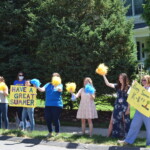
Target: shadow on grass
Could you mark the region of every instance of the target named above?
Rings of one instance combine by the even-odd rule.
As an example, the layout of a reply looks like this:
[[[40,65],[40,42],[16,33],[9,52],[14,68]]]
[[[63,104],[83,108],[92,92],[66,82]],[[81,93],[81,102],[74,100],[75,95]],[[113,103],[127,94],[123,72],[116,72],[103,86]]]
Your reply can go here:
[[[129,149],[125,149],[126,147],[122,147],[125,148],[123,149],[120,147],[118,147],[117,143],[117,139],[108,137],[106,137],[99,135],[94,135],[91,137],[88,136],[90,135],[83,135],[67,133],[61,133],[57,136],[53,136],[49,138],[46,138],[47,131],[45,132],[42,131],[24,132],[20,130],[0,130],[1,132],[4,136],[0,136],[0,140],[14,139],[20,137],[28,137],[28,138],[28,139],[23,138],[18,140],[18,141],[21,141],[15,144],[24,143],[32,144],[27,147],[32,147],[41,143],[41,142],[48,143],[52,141],[64,142],[68,142],[66,145],[66,147],[70,149],[75,148],[76,148],[80,145],[77,143],[89,144],[93,144],[94,146],[105,145],[110,145],[109,150],[115,150],[117,147],[117,150],[125,150],[130,150],[131,145],[127,148]],[[145,139],[137,139],[135,143],[132,147],[132,150],[140,150],[139,146],[140,147],[145,147]],[[14,136],[12,137],[9,136]],[[29,138],[33,138],[31,139],[30,139]]]
[[[25,135],[25,133],[20,130],[4,130],[2,134],[6,136],[9,135],[10,137],[10,135],[18,137],[24,137]]]

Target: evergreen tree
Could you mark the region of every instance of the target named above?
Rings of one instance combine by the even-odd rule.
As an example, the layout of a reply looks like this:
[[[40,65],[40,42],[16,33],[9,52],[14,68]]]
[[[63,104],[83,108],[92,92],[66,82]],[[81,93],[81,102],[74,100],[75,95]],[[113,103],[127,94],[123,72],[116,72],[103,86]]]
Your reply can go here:
[[[113,82],[116,82],[119,73],[125,72],[131,76],[135,69],[135,60],[136,56],[135,51],[135,44],[134,46],[132,27],[133,29],[133,23],[126,19],[127,8],[125,8],[123,2],[119,0],[75,0],[59,0],[55,1],[51,0],[41,1],[39,8],[35,12],[38,16],[34,28],[35,31],[40,30],[37,35],[40,39],[36,54],[42,64],[43,64],[48,68],[47,73],[50,74],[55,71],[59,72],[62,74],[64,81],[75,81],[78,85],[82,86],[82,81],[84,77],[89,76],[93,79],[97,89],[97,91],[101,93],[108,92],[104,87],[105,87],[102,80],[99,76],[95,74],[95,69],[99,63],[105,63],[109,66],[110,72],[110,78],[112,78]],[[49,76],[45,75],[45,79],[49,80]]]
[[[30,78],[35,77],[41,79],[43,83],[50,81],[52,72],[58,72],[62,75],[63,83],[70,81],[73,81],[77,83],[78,87],[82,86],[82,82],[84,77],[88,76],[92,77],[98,93],[108,93],[104,85],[102,78],[95,74],[95,70],[99,63],[105,63],[109,68],[109,76],[112,82],[116,82],[119,73],[125,72],[131,76],[135,70],[135,60],[136,56],[135,51],[135,47],[133,39],[133,23],[126,19],[127,8],[125,8],[123,2],[119,0],[21,0],[14,0],[10,1],[4,0],[0,4],[0,21],[1,19],[0,26],[3,32],[0,36],[1,69],[0,70],[7,79],[9,78],[14,79],[17,71],[21,70],[25,71]]]

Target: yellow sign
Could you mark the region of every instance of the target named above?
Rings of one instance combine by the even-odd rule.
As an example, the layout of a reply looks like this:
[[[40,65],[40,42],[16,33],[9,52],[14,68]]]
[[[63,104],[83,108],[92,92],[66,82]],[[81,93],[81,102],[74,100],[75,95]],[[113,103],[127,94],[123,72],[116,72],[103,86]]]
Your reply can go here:
[[[11,85],[10,92],[10,97],[9,106],[18,107],[27,107],[32,108],[36,107],[36,88],[34,87],[21,86],[17,86]]]
[[[135,82],[133,86],[132,85],[131,90],[128,97],[127,102],[136,109],[144,115],[148,117],[150,117],[150,92],[141,86],[139,83]]]

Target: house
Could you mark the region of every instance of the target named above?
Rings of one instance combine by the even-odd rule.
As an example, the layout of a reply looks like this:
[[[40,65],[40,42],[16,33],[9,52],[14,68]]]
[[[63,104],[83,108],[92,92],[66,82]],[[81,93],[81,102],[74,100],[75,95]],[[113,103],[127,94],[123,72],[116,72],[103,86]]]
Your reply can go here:
[[[145,22],[142,18],[143,8],[142,4],[146,3],[145,2],[144,0],[126,0],[126,4],[124,5],[130,5],[129,9],[127,13],[127,18],[129,19],[133,19],[134,21],[134,38],[136,43],[137,49],[137,58],[139,62],[139,63],[144,64],[144,60],[146,59],[148,55],[147,56],[146,52],[143,52],[143,49],[146,48],[147,44],[147,40],[150,35],[150,31],[149,28]]]

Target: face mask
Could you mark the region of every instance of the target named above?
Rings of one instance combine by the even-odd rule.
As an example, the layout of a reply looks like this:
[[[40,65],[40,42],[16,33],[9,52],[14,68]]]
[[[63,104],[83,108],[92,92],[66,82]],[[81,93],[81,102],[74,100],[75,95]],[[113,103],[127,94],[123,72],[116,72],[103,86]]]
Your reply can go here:
[[[23,80],[24,78],[24,76],[19,76],[19,80]]]

